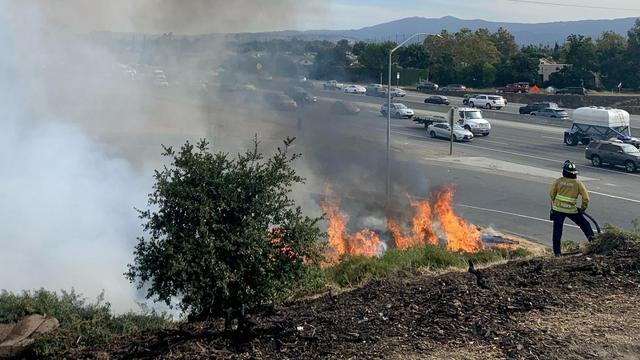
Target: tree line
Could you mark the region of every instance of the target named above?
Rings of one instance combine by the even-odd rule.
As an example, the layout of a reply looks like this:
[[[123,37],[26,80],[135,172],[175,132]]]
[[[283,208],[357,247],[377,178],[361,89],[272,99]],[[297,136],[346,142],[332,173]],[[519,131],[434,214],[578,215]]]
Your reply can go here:
[[[419,70],[421,77],[440,84],[459,83],[474,87],[502,86],[508,83],[524,81],[541,86],[582,86],[593,88],[613,89],[621,83],[624,88],[640,88],[640,18],[625,36],[610,31],[604,32],[596,39],[578,34],[570,35],[562,44],[518,46],[513,35],[502,27],[493,33],[486,29],[471,30],[466,28],[454,33],[443,30],[440,34],[429,36],[422,42],[410,44],[399,49],[393,55],[393,71]],[[300,71],[282,54],[315,54],[308,76],[318,79],[336,79],[350,81],[379,82],[381,76],[385,80],[388,69],[388,51],[398,44],[394,42],[375,43],[340,41],[336,42],[322,41],[280,40],[256,41],[242,45],[241,52],[254,51],[263,51],[277,59],[276,63],[290,73]],[[559,63],[572,65],[552,75],[547,83],[543,83],[538,73],[539,60],[543,58]]]

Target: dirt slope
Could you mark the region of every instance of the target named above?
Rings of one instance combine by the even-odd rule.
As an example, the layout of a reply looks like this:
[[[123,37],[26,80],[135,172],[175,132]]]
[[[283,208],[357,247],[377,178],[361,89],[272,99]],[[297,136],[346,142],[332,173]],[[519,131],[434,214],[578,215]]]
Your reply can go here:
[[[512,262],[480,270],[483,280],[479,282],[472,273],[458,272],[376,282],[349,292],[296,302],[258,316],[254,336],[239,340],[221,331],[221,323],[187,324],[176,330],[143,334],[82,353],[66,354],[68,358],[154,358],[187,359],[199,358],[264,359],[466,359],[536,358],[543,359],[634,359],[640,357],[640,253],[636,244],[622,243],[619,249],[601,254],[594,252],[559,258],[541,258]]]

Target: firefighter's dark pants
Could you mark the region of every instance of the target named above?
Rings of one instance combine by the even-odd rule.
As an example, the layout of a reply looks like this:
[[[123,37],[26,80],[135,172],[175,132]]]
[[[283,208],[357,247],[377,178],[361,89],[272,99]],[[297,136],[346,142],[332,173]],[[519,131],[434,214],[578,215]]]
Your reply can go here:
[[[553,220],[553,250],[555,255],[560,255],[561,251],[561,240],[563,229],[564,222],[567,217],[572,220],[575,224],[579,226],[588,240],[593,239],[594,233],[590,224],[582,213],[570,214],[556,211],[552,211],[551,216],[551,220]]]

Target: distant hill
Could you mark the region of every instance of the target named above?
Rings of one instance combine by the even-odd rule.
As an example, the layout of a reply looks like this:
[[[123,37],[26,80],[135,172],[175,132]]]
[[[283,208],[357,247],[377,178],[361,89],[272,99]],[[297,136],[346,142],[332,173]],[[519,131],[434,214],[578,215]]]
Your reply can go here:
[[[587,20],[530,24],[526,23],[493,22],[478,19],[468,20],[449,16],[440,18],[411,17],[359,29],[355,30],[316,30],[300,32],[292,31],[255,34],[242,34],[242,37],[257,38],[269,38],[296,37],[308,39],[337,39],[342,38],[371,41],[401,40],[411,34],[419,32],[438,33],[444,29],[450,32],[456,32],[462,28],[468,28],[473,30],[484,28],[494,31],[501,27],[506,29],[515,36],[517,42],[522,45],[531,44],[547,44],[562,43],[569,34],[580,34],[596,38],[604,31],[612,31],[624,35],[634,24],[636,17],[605,20]]]

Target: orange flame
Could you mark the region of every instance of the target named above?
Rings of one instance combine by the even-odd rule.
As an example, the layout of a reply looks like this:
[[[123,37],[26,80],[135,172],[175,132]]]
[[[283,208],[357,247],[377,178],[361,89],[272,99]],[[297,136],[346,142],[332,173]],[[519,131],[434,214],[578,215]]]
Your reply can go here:
[[[445,187],[435,194],[434,208],[435,214],[446,237],[448,251],[456,251],[477,252],[482,248],[481,239],[481,235],[474,225],[467,223],[456,215],[453,208],[453,197],[454,191],[453,187]]]
[[[394,240],[396,247],[400,249],[406,249],[414,246],[427,244],[436,245],[438,242],[438,238],[433,230],[432,215],[431,206],[427,200],[420,200],[418,201],[410,199],[410,205],[414,208],[415,214],[411,220],[411,231],[410,235],[404,235],[398,222],[392,219],[387,220],[388,229]]]
[[[327,216],[329,224],[327,231],[329,248],[331,249],[330,253],[325,255],[329,260],[334,262],[344,255],[359,255],[372,257],[377,255],[382,247],[382,243],[378,234],[367,228],[365,228],[358,232],[351,234],[348,233],[346,228],[349,218],[347,214],[342,213],[339,209],[340,201],[335,199],[330,199],[322,202],[321,207]],[[327,189],[327,194],[331,195],[330,189]]]
[[[438,221],[446,242],[446,246],[449,251],[456,251],[477,252],[482,248],[481,235],[474,225],[467,223],[455,214],[453,207],[453,199],[454,191],[453,187],[446,187],[433,194],[434,201],[432,205],[428,200],[409,200],[414,213],[410,221],[410,230],[404,232],[402,224],[394,219],[387,219],[387,227],[397,249],[404,249],[421,245],[437,245],[439,240],[434,227],[434,221]],[[348,215],[340,211],[340,201],[332,195],[331,188],[326,188],[326,200],[320,204],[327,217],[329,225],[327,231],[330,251],[326,256],[329,261],[333,262],[338,261],[343,255],[360,255],[372,257],[378,255],[383,244],[378,234],[367,228],[352,234],[347,232]]]

